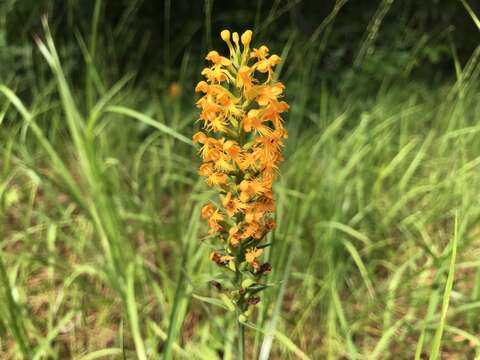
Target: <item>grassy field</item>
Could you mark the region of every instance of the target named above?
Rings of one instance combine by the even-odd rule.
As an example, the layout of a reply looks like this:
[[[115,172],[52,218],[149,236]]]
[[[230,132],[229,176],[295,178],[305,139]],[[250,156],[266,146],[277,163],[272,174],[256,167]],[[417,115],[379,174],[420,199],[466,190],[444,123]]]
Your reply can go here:
[[[134,81],[136,73],[128,72],[112,80],[108,44],[96,45],[95,30],[90,40],[77,42],[84,56],[74,74],[67,51],[57,50],[46,24],[34,50],[42,54],[43,62],[25,84],[12,81],[0,85],[0,359],[237,359],[235,315],[224,308],[210,282],[220,270],[209,260],[205,224],[200,219],[200,208],[214,194],[197,174],[199,158],[190,137],[198,128],[193,89],[203,63],[185,53],[177,81],[168,81],[161,90],[153,84]],[[479,51],[464,65],[451,56],[457,79],[434,88],[408,78],[398,82],[384,82],[370,95],[346,88],[332,92],[325,84],[312,84],[310,73],[316,70],[316,53],[312,43],[296,44],[293,40],[277,51],[288,66],[280,74],[291,109],[285,119],[289,133],[280,177],[274,188],[277,200],[276,229],[269,235],[272,245],[265,253],[274,270],[246,334],[247,359],[480,359],[480,136]]]

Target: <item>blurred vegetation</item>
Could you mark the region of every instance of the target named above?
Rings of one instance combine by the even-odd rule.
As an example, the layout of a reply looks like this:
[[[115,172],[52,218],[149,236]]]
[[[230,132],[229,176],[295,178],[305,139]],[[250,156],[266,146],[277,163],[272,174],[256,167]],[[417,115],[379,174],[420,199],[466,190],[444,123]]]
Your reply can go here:
[[[276,187],[278,227],[269,239],[274,245],[265,253],[272,265],[271,288],[265,292],[247,335],[249,359],[367,359],[480,358],[480,242],[480,167],[479,115],[480,35],[478,2],[441,0],[303,1],[4,0],[0,4],[0,359],[143,359],[148,358],[235,359],[235,320],[215,301],[217,293],[208,284],[217,268],[209,261],[204,226],[197,214],[211,194],[196,173],[199,159],[189,139],[196,127],[195,87],[208,49],[226,50],[218,35],[220,29],[253,30],[256,46],[265,43],[285,61],[279,71],[291,109],[285,121],[290,134],[285,148],[286,161]]]
[[[115,62],[120,65],[119,72],[134,68],[141,76],[151,78],[150,74],[178,74],[185,52],[196,58],[220,43],[216,35],[226,26],[241,31],[248,28],[254,29],[258,40],[267,39],[274,49],[278,49],[290,39],[298,45],[313,40],[317,43],[310,50],[318,53],[314,81],[326,80],[333,84],[338,84],[339,77],[346,73],[374,86],[386,78],[395,79],[408,77],[413,71],[415,78],[436,81],[454,77],[451,54],[453,47],[461,63],[466,62],[478,44],[475,23],[469,20],[464,5],[459,1],[439,0],[419,1],[413,0],[345,1],[324,0],[242,1],[184,1],[120,0],[99,2],[99,11],[99,43],[116,42]],[[41,33],[40,16],[47,14],[57,42],[61,47],[76,44],[79,32],[88,38],[92,30],[92,16],[97,0],[5,0],[1,7],[0,33],[2,37],[3,55],[10,56],[18,66],[25,60],[25,68],[29,67],[29,49],[32,45],[32,35]],[[480,6],[477,2],[472,2],[473,11],[479,13]],[[4,77],[9,71],[8,62],[2,69]],[[335,31],[327,30],[329,21],[333,23]],[[72,51],[78,55],[78,46],[73,46]]]

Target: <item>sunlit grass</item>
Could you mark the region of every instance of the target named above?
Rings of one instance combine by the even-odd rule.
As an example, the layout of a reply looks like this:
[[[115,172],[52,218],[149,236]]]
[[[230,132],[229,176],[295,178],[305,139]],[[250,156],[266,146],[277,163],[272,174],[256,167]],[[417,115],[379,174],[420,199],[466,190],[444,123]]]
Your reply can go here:
[[[50,70],[33,88],[33,98],[25,97],[12,84],[0,84],[0,357],[34,359],[159,358],[236,359],[235,329],[221,303],[211,301],[209,281],[221,275],[207,258],[211,250],[204,240],[207,229],[199,218],[202,205],[213,195],[197,176],[197,151],[190,142],[196,112],[190,80],[181,81],[183,95],[154,93],[144,85],[134,85],[131,73],[109,86],[98,63],[107,62],[90,39],[83,49],[88,80],[80,87],[68,72],[46,25],[36,44]],[[480,310],[480,226],[480,169],[478,58],[475,54],[463,68],[457,61],[457,81],[434,90],[412,82],[387,85],[367,99],[347,93],[332,92],[308,81],[317,55],[307,46],[295,53],[289,42],[280,54],[289,66],[285,72],[291,111],[286,123],[290,133],[285,150],[286,160],[276,187],[278,228],[269,237],[272,246],[264,251],[274,270],[269,280],[273,286],[264,293],[247,334],[247,358],[356,359],[406,359],[456,355],[464,359],[480,357],[478,317]]]

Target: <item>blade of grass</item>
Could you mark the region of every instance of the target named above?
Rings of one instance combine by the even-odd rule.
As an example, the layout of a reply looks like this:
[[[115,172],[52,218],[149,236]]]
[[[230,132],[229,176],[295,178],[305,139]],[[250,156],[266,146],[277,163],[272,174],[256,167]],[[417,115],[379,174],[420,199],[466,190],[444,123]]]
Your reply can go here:
[[[415,354],[415,360],[420,360],[422,357],[423,349],[427,332],[427,326],[429,322],[433,319],[440,298],[440,294],[438,290],[434,289],[430,293],[428,306],[427,311],[425,317],[423,321],[422,330],[419,338],[417,342]]]
[[[155,322],[151,321],[149,321],[149,325],[156,336],[157,336],[163,341],[167,340],[167,335]],[[177,355],[187,359],[191,359],[193,355],[189,352],[185,350],[181,347],[175,342],[173,345],[173,349],[177,354]]]
[[[197,234],[200,215],[200,206],[197,205],[190,215],[190,222],[186,233],[183,237],[182,254],[182,260],[178,267],[179,277],[176,283],[175,293],[172,302],[172,308],[170,313],[167,337],[164,346],[163,355],[163,359],[168,360],[172,359],[172,353],[176,340],[184,321],[189,301],[189,297],[187,295],[187,291],[189,272],[193,271],[193,265],[201,254],[194,245],[197,238]]]
[[[4,263],[2,253],[0,250],[0,286],[3,291],[3,298],[7,300],[5,305],[9,318],[7,321],[14,339],[18,346],[22,355],[28,358],[31,353],[29,344],[27,338],[27,334],[21,309],[14,299],[12,289]]]
[[[332,281],[331,288],[331,299],[333,303],[336,312],[336,316],[339,320],[340,326],[346,338],[346,346],[348,351],[348,355],[351,360],[357,359],[359,355],[358,350],[354,344],[354,342],[350,333],[351,331],[351,326],[347,322],[340,297],[336,286],[336,282]]]
[[[72,320],[75,315],[75,311],[69,311],[64,317],[60,319],[55,327],[49,332],[45,338],[41,340],[36,348],[33,357],[32,355],[32,360],[39,360],[45,358],[46,353],[50,347],[52,342],[60,333],[65,326]]]
[[[126,303],[130,327],[132,331],[132,335],[135,345],[138,360],[147,360],[147,357],[145,347],[141,333],[140,328],[140,321],[138,316],[138,312],[137,303],[135,297],[135,273],[134,264],[130,264],[130,265],[127,271],[127,282]]]
[[[74,198],[83,208],[87,209],[88,207],[84,199],[84,197],[79,190],[77,185],[63,161],[61,159],[57,152],[44,134],[40,127],[34,122],[32,114],[28,111],[21,101],[10,88],[0,84],[0,93],[3,93],[19,112],[26,123],[29,125],[40,144],[45,150],[53,162],[53,167],[62,178],[69,192]]]
[[[443,296],[441,315],[439,323],[432,343],[430,356],[429,360],[436,360],[439,356],[441,347],[443,331],[446,324],[446,319],[449,306],[451,292],[453,288],[454,279],[455,273],[455,265],[458,241],[458,214],[455,217],[454,234],[451,249],[451,253],[450,264],[447,279]]]
[[[284,268],[283,274],[280,286],[275,300],[275,304],[272,316],[267,326],[266,330],[266,334],[264,338],[260,349],[259,360],[267,360],[269,359],[274,337],[277,325],[281,315],[281,307],[283,303],[284,298],[287,286],[288,278],[290,273],[290,269],[292,265],[293,257],[291,253],[291,249],[292,245],[290,243],[289,250],[290,256],[289,256]]]
[[[352,258],[357,266],[360,272],[362,278],[365,284],[369,294],[372,299],[375,297],[375,293],[372,282],[368,274],[368,271],[360,255],[354,245],[348,240],[344,240],[343,243],[345,247],[350,254]]]
[[[89,44],[89,53],[87,58],[86,56],[87,64],[86,62],[87,67],[85,83],[86,102],[88,108],[92,108],[94,100],[93,85],[93,78],[95,77],[96,73],[94,66],[96,55],[98,35],[98,30],[99,22],[101,15],[102,4],[102,0],[96,0],[95,2],[93,14],[92,18],[90,39]]]
[[[383,354],[384,357],[387,353],[388,349],[392,339],[395,337],[396,333],[408,319],[411,319],[412,313],[410,310],[410,313],[406,315],[402,318],[396,322],[390,327],[384,330],[382,336],[372,352],[368,357],[368,359],[380,359]]]
[[[169,127],[141,113],[131,109],[121,106],[110,106],[105,109],[106,112],[110,112],[119,114],[133,118],[153,127],[168,135],[169,135],[189,145],[194,146],[192,141],[188,138]]]
[[[120,355],[122,354],[122,349],[118,348],[109,348],[107,349],[103,349],[90,353],[79,358],[76,360],[95,360],[93,359],[103,358],[111,356]]]
[[[475,14],[473,10],[467,2],[466,0],[460,0],[464,6],[470,16],[479,30],[480,30],[480,21],[476,14]]]

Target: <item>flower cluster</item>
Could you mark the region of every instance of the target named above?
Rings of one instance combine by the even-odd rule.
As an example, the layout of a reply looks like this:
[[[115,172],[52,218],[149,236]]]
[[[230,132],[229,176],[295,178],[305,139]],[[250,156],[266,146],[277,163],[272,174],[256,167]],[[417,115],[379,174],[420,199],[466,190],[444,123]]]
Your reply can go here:
[[[193,136],[193,141],[201,145],[200,154],[203,161],[198,173],[205,177],[208,185],[219,190],[221,200],[218,205],[208,204],[202,208],[202,217],[208,221],[209,233],[222,241],[222,247],[212,252],[210,258],[216,263],[234,273],[233,287],[216,283],[218,287],[229,293],[229,298],[243,312],[260,300],[255,294],[264,286],[259,283],[260,277],[271,270],[269,263],[261,263],[259,259],[266,245],[261,243],[267,233],[276,226],[271,214],[276,210],[271,186],[278,173],[278,166],[282,159],[281,146],[288,133],[283,127],[281,114],[290,108],[285,101],[280,101],[285,85],[274,80],[274,67],[281,62],[278,55],[269,55],[269,50],[266,46],[250,49],[252,31],[248,30],[240,37],[236,32],[231,35],[227,29],[220,34],[229,47],[229,56],[225,57],[213,50],[205,57],[212,65],[201,72],[206,81],[200,81],[195,90],[203,94],[196,104],[201,110],[200,119],[204,129]]]

